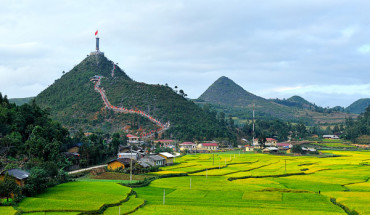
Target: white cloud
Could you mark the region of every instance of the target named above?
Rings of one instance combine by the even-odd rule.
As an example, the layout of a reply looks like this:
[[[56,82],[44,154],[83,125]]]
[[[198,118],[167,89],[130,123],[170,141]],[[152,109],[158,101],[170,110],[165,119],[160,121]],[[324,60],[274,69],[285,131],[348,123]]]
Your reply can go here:
[[[286,96],[299,93],[303,94],[329,92],[350,95],[354,98],[368,94],[368,70],[370,63],[366,54],[370,53],[369,36],[370,15],[367,10],[370,6],[370,2],[355,0],[351,2],[324,0],[316,0],[304,2],[287,0],[258,2],[241,0],[227,1],[164,0],[160,1],[151,0],[143,2],[133,1],[66,1],[62,3],[43,0],[25,1],[3,4],[0,11],[0,92],[11,97],[34,96],[61,75],[62,70],[68,71],[94,49],[94,32],[98,27],[101,40],[101,48],[110,59],[116,62],[134,79],[143,82],[176,85],[183,89],[191,98],[196,98],[215,80],[223,75],[230,77],[247,90],[267,97]],[[335,105],[341,100],[336,100],[329,105]]]
[[[264,91],[266,92],[266,93],[270,91],[272,94],[272,92],[285,93],[293,93],[300,94],[316,92],[323,93],[341,94],[348,95],[354,95],[359,94],[366,95],[370,95],[370,84],[352,85],[336,85],[329,84],[325,85],[312,85],[302,86],[284,87],[280,87],[273,89]]]
[[[362,54],[368,54],[370,51],[370,44],[366,44],[361,46],[356,50]]]

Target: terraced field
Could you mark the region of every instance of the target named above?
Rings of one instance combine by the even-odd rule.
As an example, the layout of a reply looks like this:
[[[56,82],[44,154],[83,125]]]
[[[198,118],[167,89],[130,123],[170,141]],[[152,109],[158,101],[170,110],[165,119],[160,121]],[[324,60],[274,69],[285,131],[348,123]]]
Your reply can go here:
[[[324,157],[303,156],[295,157],[270,155],[262,154],[209,154],[189,155],[176,159],[177,165],[162,168],[158,175],[182,173],[188,173],[187,177],[178,177],[164,178],[153,181],[149,186],[135,189],[139,198],[147,200],[146,205],[138,210],[136,214],[168,214],[172,213],[181,214],[345,214],[354,211],[360,214],[370,214],[370,166],[366,164],[370,161],[370,152],[361,152],[331,151],[329,152],[340,157]],[[163,206],[163,192],[165,192],[165,203]],[[337,205],[339,204],[346,208],[347,212]]]
[[[84,213],[98,213],[106,211],[108,215],[111,207],[118,206],[122,206],[122,208],[126,208],[126,203],[128,204],[132,212],[137,207],[141,205],[143,201],[135,201],[135,195],[130,195],[131,191],[131,188],[125,187],[116,183],[110,182],[102,182],[99,181],[95,182],[72,182],[63,184],[50,188],[44,193],[35,197],[29,197],[24,199],[18,206],[18,211],[24,213],[32,215],[58,215],[62,214],[69,215],[74,215]],[[9,207],[0,207],[0,215],[13,215],[16,211]],[[126,209],[127,213],[130,210]]]
[[[116,182],[102,179],[67,183],[51,188],[45,193],[34,198],[27,198],[22,201],[17,209],[21,212],[32,215],[44,214],[51,215],[76,215],[81,213],[118,214],[134,213],[141,214],[276,214],[370,214],[370,164],[370,151],[357,151],[353,152],[343,151],[331,151],[327,153],[339,155],[335,157],[321,156],[299,156],[295,157],[260,154],[222,154],[209,154],[187,155],[176,159],[176,165],[161,168],[161,172],[151,173],[163,177],[153,181],[146,187],[133,188],[137,195],[133,195],[131,188],[120,185]],[[0,214],[12,215],[17,211],[10,207],[0,207]],[[174,176],[180,173],[188,176],[168,177],[168,173]]]

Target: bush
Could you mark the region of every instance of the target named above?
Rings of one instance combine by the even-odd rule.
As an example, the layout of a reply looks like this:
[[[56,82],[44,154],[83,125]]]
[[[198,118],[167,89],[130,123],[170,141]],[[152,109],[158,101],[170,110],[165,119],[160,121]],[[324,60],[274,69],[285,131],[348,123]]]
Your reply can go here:
[[[297,153],[302,154],[303,150],[302,152],[302,147],[298,145],[293,145],[292,151],[293,153]]]
[[[28,196],[33,196],[42,192],[48,187],[49,183],[49,179],[46,171],[43,169],[39,167],[35,167],[31,169],[30,174],[30,175],[27,180],[27,184],[23,187],[24,194]]]

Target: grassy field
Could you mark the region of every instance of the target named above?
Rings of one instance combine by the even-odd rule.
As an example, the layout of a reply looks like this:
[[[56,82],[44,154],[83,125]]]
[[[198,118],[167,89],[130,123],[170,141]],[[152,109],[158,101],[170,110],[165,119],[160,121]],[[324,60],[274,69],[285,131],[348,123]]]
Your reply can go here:
[[[155,174],[161,175],[165,174],[188,173],[186,177],[163,178],[152,182],[149,186],[134,189],[137,193],[139,198],[147,200],[146,205],[138,210],[136,214],[169,214],[173,213],[180,214],[346,214],[342,208],[332,203],[330,199],[335,198],[337,202],[352,210],[356,210],[359,214],[370,214],[370,185],[369,181],[370,173],[370,165],[365,165],[370,159],[370,152],[355,151],[357,152],[329,151],[340,156],[323,158],[311,156],[302,156],[296,157],[261,154],[229,154],[225,153],[211,154],[187,155],[176,159],[177,165],[165,167]],[[165,191],[165,203],[163,206],[163,195]]]

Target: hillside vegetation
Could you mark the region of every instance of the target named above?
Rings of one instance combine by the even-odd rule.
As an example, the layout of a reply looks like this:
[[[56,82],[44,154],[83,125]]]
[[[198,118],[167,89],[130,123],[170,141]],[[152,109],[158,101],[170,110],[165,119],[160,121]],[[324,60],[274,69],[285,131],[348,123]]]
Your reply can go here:
[[[363,98],[365,99],[360,99],[356,101],[350,105],[346,108],[344,109],[350,113],[360,114],[364,112],[365,112],[366,108],[370,105],[370,98]]]
[[[106,109],[102,99],[98,93],[94,91],[94,85],[89,79],[95,75],[103,76],[102,83],[102,89],[105,90],[107,97],[112,105],[117,106],[144,111],[163,122],[171,121],[171,129],[164,135],[184,140],[216,138],[227,138],[232,136],[225,127],[220,125],[215,116],[215,113],[204,111],[192,102],[185,99],[183,96],[176,93],[169,87],[158,85],[151,85],[135,82],[130,78],[116,65],[114,78],[112,75],[113,62],[101,55],[96,55],[87,57],[80,63],[37,96],[35,101],[43,107],[50,108],[51,116],[66,126],[72,131],[82,128],[92,131],[101,129],[105,131],[120,131],[128,126],[133,133],[139,129],[149,130],[156,126],[150,121],[142,117],[136,115],[117,113]]]
[[[268,118],[272,117],[284,119],[290,119],[295,118],[292,110],[282,105],[277,104],[269,101],[261,97],[255,95],[245,90],[230,79],[224,76],[222,76],[211,85],[196,101],[201,103],[204,102],[213,104],[216,109],[233,109],[229,111],[226,110],[225,112],[230,112],[231,115],[236,115],[237,116],[241,114],[231,114],[235,111],[238,112],[251,113],[254,104],[257,115],[263,118]]]
[[[18,106],[20,106],[26,103],[28,103],[33,99],[36,97],[27,97],[25,98],[10,98],[9,101],[10,103],[14,103]]]
[[[323,124],[328,123],[330,124],[342,122],[347,118],[351,116],[356,118],[356,115],[352,115],[342,112],[345,110],[341,107],[329,108],[323,108],[311,103],[299,96],[293,96],[287,99],[270,99],[268,100],[253,94],[247,91],[228,78],[223,76],[214,82],[195,102],[201,105],[208,103],[212,104],[213,108],[219,112],[223,112],[234,117],[240,122],[244,122],[252,118],[253,104],[254,106],[256,119],[279,119],[292,122],[303,122],[307,124]]]

